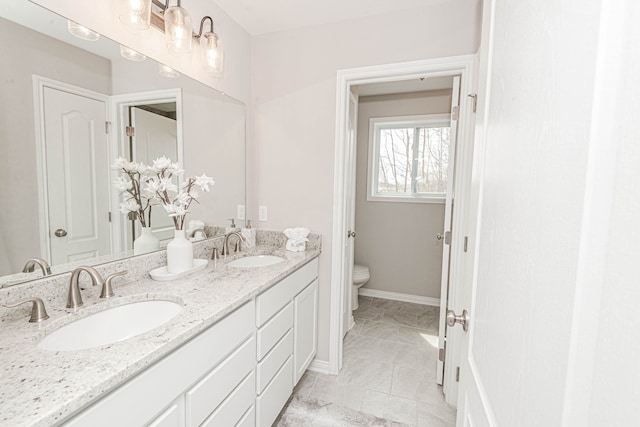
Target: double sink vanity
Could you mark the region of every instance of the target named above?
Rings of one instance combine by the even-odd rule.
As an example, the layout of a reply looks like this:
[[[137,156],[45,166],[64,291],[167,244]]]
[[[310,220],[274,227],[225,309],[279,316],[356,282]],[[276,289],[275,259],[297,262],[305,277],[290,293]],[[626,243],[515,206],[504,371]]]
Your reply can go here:
[[[29,323],[29,307],[0,310],[0,363],[3,367],[0,382],[0,425],[23,426],[144,426],[270,426],[286,403],[294,388],[316,353],[319,237],[318,244],[298,253],[284,251],[281,245],[259,244],[256,249],[216,261],[210,260],[204,270],[170,282],[153,281],[145,272],[165,262],[163,251],[98,267],[103,276],[125,269],[130,272],[113,280],[114,298],[99,299],[100,289],[84,279],[82,294],[85,304],[76,310],[64,308],[70,275],[63,275],[37,287],[25,285],[0,290],[2,304],[19,296],[41,297],[51,318],[38,323]],[[205,258],[219,238],[196,243],[196,257]]]

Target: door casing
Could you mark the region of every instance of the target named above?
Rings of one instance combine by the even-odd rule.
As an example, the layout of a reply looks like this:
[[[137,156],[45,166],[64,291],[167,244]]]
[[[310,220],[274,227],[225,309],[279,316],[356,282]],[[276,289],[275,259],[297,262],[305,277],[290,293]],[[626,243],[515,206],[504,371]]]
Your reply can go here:
[[[349,111],[349,101],[352,86],[367,84],[398,81],[428,77],[459,75],[461,79],[460,93],[461,97],[458,141],[460,145],[457,162],[456,181],[456,202],[453,229],[460,231],[452,239],[452,264],[454,272],[450,286],[454,288],[458,285],[457,281],[462,275],[455,272],[463,247],[464,226],[466,219],[463,211],[468,193],[471,174],[473,123],[473,101],[466,95],[471,95],[475,86],[476,55],[459,56],[394,64],[339,70],[337,74],[336,99],[336,138],[334,158],[334,198],[332,242],[332,259],[329,362],[327,371],[332,374],[338,374],[342,357],[342,330],[345,287],[352,285],[345,280],[345,272],[353,260],[348,260],[345,251],[345,239],[347,239],[348,224],[345,219],[349,196],[348,192],[353,190],[350,184],[355,179],[352,165],[348,165]],[[447,364],[449,368],[445,373],[445,379],[458,365],[459,352],[454,351],[460,347],[453,346],[454,350],[447,355]],[[454,405],[457,399],[453,394],[446,400]],[[451,298],[455,298],[456,292],[451,292]]]

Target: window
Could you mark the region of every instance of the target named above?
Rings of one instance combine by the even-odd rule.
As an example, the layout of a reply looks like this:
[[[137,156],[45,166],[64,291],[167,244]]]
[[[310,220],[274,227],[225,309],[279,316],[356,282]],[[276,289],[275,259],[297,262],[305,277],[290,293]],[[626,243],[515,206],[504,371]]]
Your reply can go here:
[[[444,203],[447,187],[450,147],[450,115],[439,115],[381,118],[370,118],[368,191],[367,200],[372,201],[424,202]]]

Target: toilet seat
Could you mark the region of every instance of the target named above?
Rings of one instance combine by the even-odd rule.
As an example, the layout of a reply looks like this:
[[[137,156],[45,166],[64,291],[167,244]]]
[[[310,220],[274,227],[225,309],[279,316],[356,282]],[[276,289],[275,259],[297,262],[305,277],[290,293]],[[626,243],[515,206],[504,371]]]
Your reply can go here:
[[[353,281],[356,282],[354,281],[368,280],[370,276],[369,269],[368,267],[359,265],[354,265],[353,268]]]

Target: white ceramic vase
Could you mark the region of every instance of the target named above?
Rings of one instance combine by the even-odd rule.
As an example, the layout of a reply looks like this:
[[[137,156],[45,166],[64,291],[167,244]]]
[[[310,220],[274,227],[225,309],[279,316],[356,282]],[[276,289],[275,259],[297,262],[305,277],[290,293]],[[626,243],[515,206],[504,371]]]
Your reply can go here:
[[[184,230],[175,230],[175,237],[167,246],[167,272],[173,274],[182,272],[193,268],[193,245],[191,241],[187,239]]]
[[[133,245],[134,255],[137,255],[146,253],[156,251],[160,249],[160,242],[158,238],[154,236],[150,227],[141,227],[141,234],[134,241]]]

